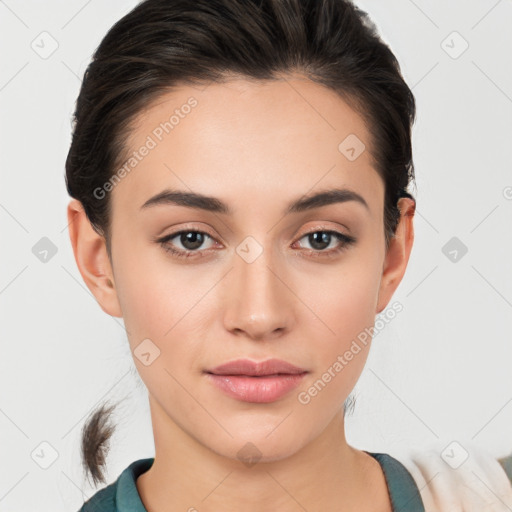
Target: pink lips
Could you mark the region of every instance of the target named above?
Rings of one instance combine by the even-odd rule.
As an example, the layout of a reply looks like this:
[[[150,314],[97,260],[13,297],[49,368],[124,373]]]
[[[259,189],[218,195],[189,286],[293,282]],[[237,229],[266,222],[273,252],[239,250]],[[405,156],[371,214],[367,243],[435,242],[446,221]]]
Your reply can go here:
[[[205,372],[213,384],[228,395],[239,400],[248,402],[267,403],[277,400],[285,395],[299,384],[308,371],[293,365],[285,361],[277,359],[270,359],[260,362],[254,362],[247,359],[239,359],[216,367]]]

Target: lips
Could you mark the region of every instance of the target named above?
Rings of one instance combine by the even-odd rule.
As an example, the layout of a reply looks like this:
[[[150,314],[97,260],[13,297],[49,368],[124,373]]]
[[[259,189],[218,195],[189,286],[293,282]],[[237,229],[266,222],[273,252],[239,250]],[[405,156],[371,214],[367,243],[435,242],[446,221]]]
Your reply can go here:
[[[273,402],[285,396],[293,389],[298,386],[308,371],[285,361],[277,359],[271,359],[260,362],[255,362],[245,359],[241,359],[223,364],[205,372],[206,376],[215,387],[230,397],[245,402],[266,403]]]
[[[206,372],[218,375],[234,375],[257,376],[265,376],[282,374],[297,375],[308,371],[283,360],[275,359],[270,359],[259,362],[254,362],[247,359],[239,359],[218,366]]]

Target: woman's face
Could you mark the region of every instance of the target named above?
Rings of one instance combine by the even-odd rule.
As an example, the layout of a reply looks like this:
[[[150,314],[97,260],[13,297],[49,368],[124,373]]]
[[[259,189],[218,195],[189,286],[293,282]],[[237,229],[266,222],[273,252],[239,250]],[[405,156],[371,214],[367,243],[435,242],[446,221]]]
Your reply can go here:
[[[236,458],[253,449],[262,460],[274,460],[291,455],[319,436],[333,419],[343,415],[343,404],[363,370],[370,346],[369,330],[374,324],[375,316],[387,305],[405,269],[406,258],[385,251],[383,220],[384,184],[371,163],[369,133],[361,117],[330,90],[303,78],[259,83],[239,79],[201,89],[185,85],[165,95],[140,117],[129,141],[130,154],[136,153],[112,188],[112,267],[116,307],[102,304],[109,314],[123,317],[137,369],[150,394],[154,429],[163,444],[167,432],[178,432],[221,455]],[[273,358],[286,361],[306,371],[300,377],[212,377],[208,372],[219,365],[239,359],[258,362]],[[361,199],[332,199],[307,200],[318,193],[345,189]],[[147,201],[165,191],[183,195],[151,203]]]

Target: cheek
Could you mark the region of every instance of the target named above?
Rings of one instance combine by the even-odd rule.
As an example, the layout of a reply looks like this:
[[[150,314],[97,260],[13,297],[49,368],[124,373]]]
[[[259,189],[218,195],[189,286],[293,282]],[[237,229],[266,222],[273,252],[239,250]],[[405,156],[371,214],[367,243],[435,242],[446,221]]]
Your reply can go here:
[[[208,330],[207,319],[211,317],[213,294],[209,293],[218,278],[206,269],[200,273],[191,266],[180,265],[170,262],[162,249],[162,255],[152,249],[141,248],[138,252],[134,250],[116,264],[116,284],[127,334],[136,365],[143,379],[148,379],[148,387],[160,385],[155,373],[160,374],[166,370],[182,380],[198,371],[198,363],[201,359],[201,348]],[[152,349],[159,355],[150,366],[145,366],[136,356],[147,346],[150,353]],[[169,381],[169,374],[165,373],[164,378],[160,376],[165,382]],[[154,343],[156,349],[149,343],[147,339]]]
[[[313,304],[311,308],[315,314],[311,316],[312,320],[309,324],[310,333],[309,338],[316,340],[316,350],[312,352],[312,358],[315,362],[315,372],[307,384],[318,406],[323,405],[328,411],[330,403],[340,404],[353,388],[363,370],[371,345],[371,328],[374,324],[380,278],[377,262],[365,260],[362,256],[341,266],[337,271],[329,270],[329,277],[322,275],[315,275],[317,285],[308,284],[308,292]],[[318,391],[310,388],[312,384]]]
[[[318,332],[323,334],[326,345],[332,348],[326,352],[334,350],[341,350],[362,332],[373,324],[375,318],[380,277],[375,266],[373,268],[362,260],[361,263],[340,267],[339,271],[330,269],[328,276],[315,275],[315,280],[310,280],[304,295],[309,298],[308,305],[318,326]]]
[[[178,382],[184,382],[192,373],[197,371],[197,361],[200,354],[201,328],[201,319],[205,316],[201,298],[207,288],[208,283],[192,285],[190,275],[179,268],[163,262],[165,258],[149,261],[134,253],[118,264],[117,278],[119,283],[118,292],[130,347],[137,370],[152,395],[158,398],[165,397],[173,403],[178,403],[182,398],[182,390]]]
[[[167,261],[164,250],[151,247],[130,244],[130,250],[122,251],[123,242],[119,241],[119,253],[121,257],[116,260],[115,265],[116,286],[125,324],[134,341],[139,338],[153,337],[162,340],[172,337],[174,330],[179,329],[180,321],[194,306],[201,296],[201,291],[196,284],[192,285],[191,276],[179,266]]]
[[[314,371],[301,388],[297,397],[299,404],[314,417],[319,425],[325,425],[341,407],[359,379],[367,360],[371,344],[371,327],[374,323],[375,313],[375,303],[374,299],[375,285],[372,279],[367,276],[365,281],[361,276],[354,274],[350,278],[333,281],[326,285],[318,296],[319,307],[318,311],[322,313],[323,322],[317,326],[325,334],[321,336],[311,334],[311,338],[317,340],[316,350],[311,352],[311,359],[314,363]]]

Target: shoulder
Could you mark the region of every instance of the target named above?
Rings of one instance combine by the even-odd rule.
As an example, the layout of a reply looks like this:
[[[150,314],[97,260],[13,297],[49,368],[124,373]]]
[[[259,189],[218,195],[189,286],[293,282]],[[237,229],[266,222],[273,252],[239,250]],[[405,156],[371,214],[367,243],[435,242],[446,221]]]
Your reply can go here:
[[[146,458],[134,461],[127,467],[123,471],[115,481],[97,492],[85,502],[78,512],[129,512],[146,512],[137,490],[136,484],[136,480],[138,476],[150,468],[155,458]]]
[[[105,512],[116,512],[115,497],[117,486],[117,479],[115,482],[100,490],[85,502],[78,512],[96,512],[100,511]]]
[[[467,512],[499,512],[512,510],[512,485],[511,480],[512,472],[507,473],[504,464],[509,463],[508,469],[512,470],[512,456],[499,461],[483,449],[470,441],[438,442],[424,449],[409,450],[394,455],[408,470],[419,488],[426,512],[437,511],[463,510]]]

